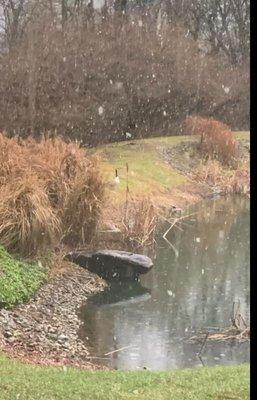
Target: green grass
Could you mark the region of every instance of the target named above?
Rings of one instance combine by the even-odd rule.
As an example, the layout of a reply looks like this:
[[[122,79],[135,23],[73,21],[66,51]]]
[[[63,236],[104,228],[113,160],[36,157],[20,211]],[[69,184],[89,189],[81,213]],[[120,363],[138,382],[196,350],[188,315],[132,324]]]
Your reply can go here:
[[[248,131],[239,131],[235,132],[236,139],[240,141],[242,140],[246,140],[249,141],[250,139],[250,132]]]
[[[36,264],[28,264],[15,259],[10,255],[7,252],[1,245],[0,247],[0,306],[9,307],[27,300],[40,286],[44,282],[45,275],[43,268]]]
[[[117,371],[107,372],[103,371],[91,372],[70,368],[64,369],[60,367],[43,367],[21,364],[20,362],[8,359],[4,356],[0,356],[0,396],[1,400],[91,400],[191,400],[245,400],[249,398],[249,366],[245,365],[238,366],[224,367],[200,368],[157,373],[147,372],[123,372]]]
[[[115,190],[113,200],[118,202],[125,199],[126,187],[127,182],[126,163],[129,167],[128,180],[129,188],[132,195],[138,195],[162,193],[168,192],[172,189],[188,182],[187,178],[165,162],[161,155],[160,149],[162,148],[174,146],[186,141],[195,141],[200,139],[196,136],[165,136],[163,137],[157,137],[139,140],[115,143],[99,147],[96,151],[103,156],[102,169],[105,176],[108,181],[112,181],[115,176],[115,169],[118,169],[118,174],[120,178],[120,185]],[[235,132],[237,140],[249,140],[249,132]]]
[[[128,164],[129,171],[128,176],[128,181],[129,189],[132,195],[140,195],[156,193],[165,193],[175,187],[183,184],[187,182],[187,178],[174,169],[169,166],[162,158],[158,147],[163,145],[161,138],[150,139],[134,141],[132,145],[128,142],[113,144],[97,149],[102,155],[104,159],[102,164],[102,168],[107,180],[112,181],[115,176],[115,169],[118,169],[118,173],[120,180],[120,185],[115,191],[115,200],[120,201],[121,199],[125,200],[125,196],[127,181],[126,165]]]

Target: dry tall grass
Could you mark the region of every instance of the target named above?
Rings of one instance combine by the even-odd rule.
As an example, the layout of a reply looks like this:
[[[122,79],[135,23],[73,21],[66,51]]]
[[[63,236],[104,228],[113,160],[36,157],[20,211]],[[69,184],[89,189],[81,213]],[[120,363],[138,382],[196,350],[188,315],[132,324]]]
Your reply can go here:
[[[99,168],[98,159],[89,155],[76,143],[66,143],[60,138],[43,138],[39,143],[32,139],[20,140],[16,138],[10,139],[0,133],[0,243],[6,247],[25,255],[32,255],[52,247],[60,241],[70,244],[82,245],[91,241],[100,215],[102,202],[104,195],[104,186]]]
[[[213,187],[217,187],[222,193],[226,194],[237,193],[237,194],[248,193],[250,190],[250,181],[249,166],[246,161],[241,162],[237,169],[232,169],[224,168],[220,162],[217,160],[208,159],[206,163],[201,163],[195,173],[195,179],[199,182],[207,183]]]
[[[58,241],[60,230],[60,222],[57,216],[51,206],[47,195],[43,188],[42,184],[35,175],[25,174],[22,178],[18,178],[11,181],[1,187],[0,216],[0,242],[7,248],[23,255],[31,255],[45,250]]]
[[[237,145],[236,141],[233,137],[233,133],[229,127],[225,124],[221,122],[211,118],[203,118],[196,116],[190,116],[186,118],[184,125],[185,127],[185,133],[190,134],[201,135],[201,150],[203,154],[216,158],[226,164],[228,164],[236,155]]]
[[[147,198],[144,198],[139,201],[133,202],[129,204],[125,212],[125,217],[123,220],[121,229],[123,241],[129,243],[133,249],[141,248],[144,246],[149,246],[153,244],[154,240],[154,236],[157,224],[157,213],[155,208],[151,201]]]

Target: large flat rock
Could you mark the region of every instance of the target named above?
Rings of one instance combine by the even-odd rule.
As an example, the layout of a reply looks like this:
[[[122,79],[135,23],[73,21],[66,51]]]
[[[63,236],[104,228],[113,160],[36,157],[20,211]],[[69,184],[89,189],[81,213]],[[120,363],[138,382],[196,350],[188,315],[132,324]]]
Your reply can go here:
[[[106,279],[136,279],[140,274],[144,274],[150,271],[153,266],[152,260],[148,256],[117,250],[100,250],[92,252],[81,250],[68,253],[65,258],[83,267],[84,267]]]

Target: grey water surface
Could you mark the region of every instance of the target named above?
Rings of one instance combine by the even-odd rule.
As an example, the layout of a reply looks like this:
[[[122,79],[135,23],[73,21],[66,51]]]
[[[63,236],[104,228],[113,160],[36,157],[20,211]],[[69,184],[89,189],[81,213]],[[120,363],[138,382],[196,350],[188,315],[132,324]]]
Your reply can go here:
[[[130,370],[148,369],[153,370],[166,370],[204,365],[231,364],[249,362],[249,342],[238,343],[237,341],[206,343],[200,360],[197,354],[201,347],[201,343],[190,343],[186,339],[203,329],[224,328],[229,327],[233,302],[240,301],[241,313],[248,322],[249,318],[249,253],[250,249],[249,228],[250,200],[243,197],[229,197],[204,202],[190,209],[190,213],[195,212],[191,217],[172,230],[168,238],[178,253],[159,235],[153,270],[143,277],[139,283],[112,284],[103,292],[91,297],[80,313],[84,323],[79,333],[93,355],[106,358],[98,361],[115,369]],[[163,232],[168,228],[164,225]]]

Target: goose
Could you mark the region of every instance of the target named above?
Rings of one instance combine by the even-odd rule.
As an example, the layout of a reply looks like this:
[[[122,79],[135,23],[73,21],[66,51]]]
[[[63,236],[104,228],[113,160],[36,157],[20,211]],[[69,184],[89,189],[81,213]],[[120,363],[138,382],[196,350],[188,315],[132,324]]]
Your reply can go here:
[[[118,171],[119,170],[115,169],[115,177],[111,182],[107,182],[109,183],[107,184],[109,188],[113,188],[117,187],[120,183],[120,179],[118,175]]]
[[[118,171],[119,170],[115,169],[115,175],[114,182],[117,186],[120,182],[120,180],[118,175]]]

